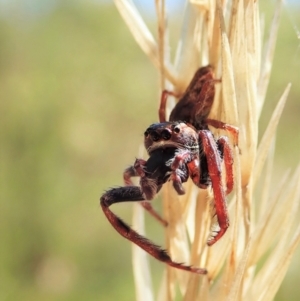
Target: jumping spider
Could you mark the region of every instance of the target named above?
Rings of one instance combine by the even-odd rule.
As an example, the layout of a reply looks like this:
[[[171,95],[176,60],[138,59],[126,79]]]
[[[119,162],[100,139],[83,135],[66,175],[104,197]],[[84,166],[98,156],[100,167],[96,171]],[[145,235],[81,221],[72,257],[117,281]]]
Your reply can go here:
[[[223,136],[216,140],[207,125],[209,125],[229,131],[232,134],[235,146],[239,137],[237,128],[219,121],[207,118],[212,106],[215,92],[214,84],[220,80],[215,80],[211,65],[198,69],[187,89],[170,114],[170,121],[166,122],[165,113],[166,102],[168,95],[178,96],[174,92],[163,91],[159,111],[159,117],[160,123],[151,124],[144,134],[144,144],[149,156],[149,160],[136,159],[135,163],[124,171],[123,175],[126,186],[110,189],[102,195],[100,202],[104,213],[111,224],[121,235],[139,246],[155,258],[173,267],[204,275],[207,270],[189,266],[172,261],[167,252],[133,230],[109,209],[112,204],[131,201],[139,201],[143,206],[166,227],[167,222],[156,213],[148,201],[152,200],[166,181],[172,181],[175,191],[180,195],[185,193],[182,183],[186,182],[190,178],[200,188],[204,189],[211,185],[213,190],[215,211],[220,229],[212,234],[207,243],[211,246],[222,237],[229,226],[229,222],[225,196],[233,190],[233,158],[227,137]],[[224,158],[226,177],[226,191],[224,190],[222,182],[221,163]],[[136,176],[140,177],[140,186],[134,186],[131,179]]]

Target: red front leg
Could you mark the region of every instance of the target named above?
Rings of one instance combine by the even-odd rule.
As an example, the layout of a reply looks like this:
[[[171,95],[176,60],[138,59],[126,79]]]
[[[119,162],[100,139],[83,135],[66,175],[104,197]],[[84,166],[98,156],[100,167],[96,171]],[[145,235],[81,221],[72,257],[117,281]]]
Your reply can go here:
[[[232,151],[229,144],[228,139],[227,137],[223,136],[224,137],[220,137],[217,141],[217,144],[222,148],[223,152],[223,158],[225,166],[226,176],[226,185],[227,189],[226,191],[226,195],[230,193],[232,191],[234,183],[233,170],[233,156]]]
[[[189,170],[189,174],[191,178],[195,185],[199,187],[199,188],[206,189],[207,187],[207,185],[201,184],[200,181],[201,170],[200,167],[199,157],[196,157],[194,160],[190,161],[187,165]]]
[[[144,200],[144,197],[140,187],[134,186],[127,186],[125,187],[113,188],[103,194],[100,199],[100,204],[105,215],[108,220],[118,233],[133,243],[137,245],[149,254],[158,260],[172,267],[183,270],[191,272],[198,274],[205,274],[207,273],[206,269],[188,266],[182,263],[178,263],[173,261],[170,257],[166,250],[163,249],[135,231],[109,209],[111,205],[122,202],[135,201],[139,201]]]
[[[223,190],[221,171],[221,159],[218,151],[216,142],[212,134],[209,130],[200,130],[199,133],[199,138],[201,139],[204,153],[205,153],[207,159],[209,175],[211,179],[213,192],[215,201],[215,208],[218,221],[220,229],[218,232],[214,233],[212,237],[207,242],[209,246],[210,246],[217,242],[224,234],[229,226],[229,221],[226,202],[224,188]]]

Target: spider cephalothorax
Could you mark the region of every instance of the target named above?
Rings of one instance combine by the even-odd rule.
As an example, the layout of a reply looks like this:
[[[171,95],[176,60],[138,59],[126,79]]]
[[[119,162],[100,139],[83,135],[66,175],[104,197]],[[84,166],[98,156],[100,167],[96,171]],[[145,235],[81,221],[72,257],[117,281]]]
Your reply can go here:
[[[190,178],[200,188],[207,188],[210,184],[213,190],[215,210],[220,229],[214,232],[208,241],[208,245],[212,245],[222,237],[229,226],[225,195],[231,192],[233,185],[233,159],[231,150],[226,135],[216,140],[207,125],[209,125],[229,131],[233,136],[234,143],[237,144],[238,134],[237,128],[216,120],[207,119],[212,105],[215,91],[214,84],[219,81],[214,79],[212,66],[208,66],[198,69],[186,91],[176,105],[170,115],[170,121],[166,122],[165,113],[167,95],[178,95],[172,92],[163,91],[159,111],[160,123],[151,124],[144,134],[144,144],[149,156],[149,160],[136,159],[135,163],[124,171],[124,181],[127,186],[108,190],[101,198],[101,206],[106,216],[115,229],[123,236],[138,245],[152,256],[174,267],[202,274],[206,273],[205,269],[191,267],[172,261],[167,252],[133,230],[118,217],[109,210],[109,206],[115,203],[133,201],[140,201],[143,207],[147,210],[165,226],[167,222],[157,214],[148,201],[153,199],[166,181],[172,181],[173,186],[178,194],[185,194],[182,184]],[[223,189],[221,164],[224,159],[226,174],[226,189]],[[140,177],[140,186],[134,186],[131,179],[136,176]]]

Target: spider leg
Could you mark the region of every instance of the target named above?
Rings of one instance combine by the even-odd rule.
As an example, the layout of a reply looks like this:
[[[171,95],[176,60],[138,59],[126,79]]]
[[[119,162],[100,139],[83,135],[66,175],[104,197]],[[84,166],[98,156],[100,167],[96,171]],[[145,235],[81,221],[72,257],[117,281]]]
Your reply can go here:
[[[150,215],[151,215],[159,222],[165,227],[169,226],[168,225],[168,222],[160,216],[160,214],[155,211],[150,203],[146,201],[143,201],[140,203],[142,207],[150,213]]]
[[[226,203],[225,194],[222,184],[221,171],[221,160],[220,155],[218,151],[216,142],[212,134],[209,130],[200,130],[199,133],[199,138],[201,139],[204,153],[207,159],[209,176],[210,176],[214,195],[215,203],[215,208],[218,221],[220,229],[219,232],[209,239],[207,243],[210,246],[217,242],[224,234],[229,226],[229,221]]]
[[[145,200],[143,194],[142,190],[137,186],[127,186],[125,187],[113,188],[102,195],[100,199],[100,204],[104,213],[108,220],[118,233],[127,239],[134,243],[140,247],[149,254],[158,260],[173,267],[187,271],[193,272],[199,274],[205,274],[208,272],[204,269],[188,266],[172,261],[166,250],[163,249],[135,231],[111,211],[109,208],[112,204],[123,202],[132,201],[140,201]]]
[[[212,119],[207,119],[206,118],[205,123],[214,127],[218,129],[222,129],[227,131],[231,134],[233,138],[233,142],[234,146],[236,146],[238,145],[239,129],[236,127],[232,125],[230,125],[220,121]]]
[[[208,169],[207,165],[206,158],[202,157],[200,160],[198,155],[197,157],[188,163],[187,164],[189,172],[189,174],[192,180],[198,187],[202,189],[206,189],[211,183],[207,169]]]
[[[226,136],[222,136],[217,140],[217,144],[219,149],[221,152],[224,161],[226,174],[226,185],[227,189],[226,191],[226,195],[230,193],[232,191],[234,183],[233,172],[233,156],[232,151],[230,147],[228,139]]]
[[[159,213],[155,211],[151,204],[147,200],[152,200],[160,188],[157,185],[153,179],[147,178],[145,171],[145,167],[146,161],[142,159],[136,159],[134,165],[129,167],[124,171],[123,176],[124,181],[126,186],[132,186],[133,184],[130,177],[140,176],[140,184],[146,200],[140,202],[140,205],[146,210],[159,222],[164,226],[168,225],[167,221],[162,218]]]
[[[168,96],[171,95],[176,97],[180,96],[175,93],[167,90],[163,90],[162,93],[160,102],[159,113],[159,119],[160,123],[165,122],[166,122],[166,104]]]

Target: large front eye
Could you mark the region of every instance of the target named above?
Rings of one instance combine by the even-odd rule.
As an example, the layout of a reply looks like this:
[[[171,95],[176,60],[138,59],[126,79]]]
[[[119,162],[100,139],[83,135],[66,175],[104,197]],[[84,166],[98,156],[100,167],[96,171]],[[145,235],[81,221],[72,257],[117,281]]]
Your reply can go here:
[[[158,133],[154,131],[152,132],[151,133],[151,137],[152,141],[158,141],[159,139],[160,138]]]
[[[161,137],[165,140],[169,140],[171,136],[171,134],[169,130],[166,129],[161,132]]]

